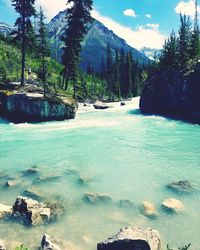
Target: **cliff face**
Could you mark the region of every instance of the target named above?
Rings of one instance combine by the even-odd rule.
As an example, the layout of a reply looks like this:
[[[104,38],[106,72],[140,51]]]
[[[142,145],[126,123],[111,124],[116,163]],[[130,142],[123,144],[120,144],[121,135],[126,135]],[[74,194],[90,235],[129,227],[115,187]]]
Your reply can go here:
[[[189,70],[184,73],[178,70],[169,69],[164,71],[161,70],[153,74],[148,78],[142,95],[140,101],[140,108],[143,114],[157,114],[175,117],[175,118],[179,118],[200,124],[200,64],[193,70]]]
[[[57,120],[73,119],[76,113],[77,107],[75,103],[60,98],[44,97],[40,94],[26,93],[10,93],[3,91],[0,94],[0,116],[7,118],[10,121],[15,123],[28,122],[37,122]]]

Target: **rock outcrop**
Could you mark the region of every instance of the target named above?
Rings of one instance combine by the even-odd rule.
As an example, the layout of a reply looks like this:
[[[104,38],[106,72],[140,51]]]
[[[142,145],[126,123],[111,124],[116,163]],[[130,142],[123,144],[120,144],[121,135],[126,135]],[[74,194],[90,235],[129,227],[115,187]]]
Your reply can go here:
[[[110,238],[104,242],[98,244],[97,246],[97,250],[129,250],[133,249],[152,250],[159,250],[161,249],[161,245],[159,233],[155,230],[148,228],[144,229],[135,227],[124,227],[126,228],[122,228],[118,234]]]
[[[200,75],[200,64],[194,69],[182,71],[173,69],[159,70],[150,75],[146,82],[140,101],[140,108],[142,113],[147,114],[156,114],[168,116],[170,117],[183,119],[188,121],[193,122],[200,124],[200,87],[199,83]]]
[[[37,122],[57,120],[73,119],[77,110],[77,106],[75,102],[63,97],[49,96],[44,97],[41,93],[31,93],[23,90],[19,91],[14,91],[0,90],[0,116],[4,117],[10,121],[15,123],[30,122]]]

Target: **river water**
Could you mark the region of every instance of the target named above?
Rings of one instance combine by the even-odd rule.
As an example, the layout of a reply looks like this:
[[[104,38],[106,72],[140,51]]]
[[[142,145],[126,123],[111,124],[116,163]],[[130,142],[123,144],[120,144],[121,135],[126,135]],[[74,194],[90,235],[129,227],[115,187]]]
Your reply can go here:
[[[16,178],[17,186],[10,188],[3,187],[6,177],[0,177],[0,203],[12,205],[18,195],[23,195],[26,189],[38,190],[48,200],[59,200],[65,208],[64,214],[56,222],[41,226],[27,227],[14,222],[6,221],[0,221],[0,238],[9,242],[14,241],[23,242],[31,249],[36,249],[39,245],[42,235],[46,233],[71,242],[72,249],[95,250],[97,243],[118,232],[121,227],[131,225],[143,227],[149,226],[158,230],[161,236],[163,248],[169,243],[171,247],[177,247],[192,242],[191,250],[200,250],[200,126],[163,118],[158,116],[144,116],[139,113],[138,106],[138,98],[123,107],[118,104],[106,111],[90,111],[91,108],[82,108],[77,115],[76,119],[71,121],[43,123],[39,124],[9,124],[2,120],[0,124],[0,176],[7,176]],[[179,194],[167,189],[166,185],[171,181],[189,180],[197,191],[190,194]],[[181,200],[184,205],[184,210],[177,214],[169,214],[160,207],[164,199],[171,197]],[[113,200],[109,203],[90,204],[83,197],[86,192],[96,192],[109,195]],[[22,171],[36,164],[41,176],[48,176],[53,175],[58,177],[42,182],[37,182],[34,177],[22,177]],[[141,211],[142,202],[146,200],[153,202],[159,214],[157,219],[151,219],[144,216]],[[124,207],[120,206],[120,200],[129,200],[133,206]],[[80,177],[87,180],[85,184],[80,181]]]

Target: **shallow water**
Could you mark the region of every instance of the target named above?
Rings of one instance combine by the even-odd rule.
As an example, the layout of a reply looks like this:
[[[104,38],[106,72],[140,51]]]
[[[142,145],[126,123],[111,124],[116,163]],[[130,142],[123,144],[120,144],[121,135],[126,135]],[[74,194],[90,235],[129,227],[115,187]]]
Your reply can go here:
[[[200,127],[179,121],[171,120],[156,116],[144,116],[139,114],[137,100],[124,107],[115,104],[113,108],[107,111],[85,112],[91,108],[82,108],[74,121],[55,122],[36,124],[23,124],[15,125],[0,121],[0,175],[6,177],[0,179],[0,202],[9,205],[13,204],[17,195],[22,195],[25,189],[32,188],[38,190],[49,200],[61,201],[65,208],[65,214],[55,223],[33,227],[27,227],[11,222],[0,221],[0,238],[10,241],[23,242],[32,249],[37,248],[44,233],[72,242],[77,247],[71,249],[95,250],[97,243],[118,232],[121,227],[131,225],[144,227],[149,226],[159,230],[162,240],[163,250],[168,242],[171,247],[192,243],[192,250],[200,250],[200,218],[199,214],[200,208]],[[168,183],[185,179],[191,181],[197,191],[191,194],[180,194],[174,193],[165,187]],[[171,197],[177,198],[184,203],[185,210],[178,214],[169,214],[161,208],[162,200]],[[85,192],[96,192],[108,194],[112,197],[112,202],[107,204],[89,204],[83,199]],[[41,176],[54,175],[58,177],[47,182],[37,182],[35,177],[22,177],[21,172],[33,165],[37,165]],[[152,220],[141,214],[141,205],[144,200],[149,200],[154,203],[159,213],[158,219]],[[3,185],[7,176],[14,177],[20,182],[16,187],[5,189]],[[133,208],[123,208],[118,205],[120,200],[130,200],[133,204]],[[84,184],[79,181],[79,177],[88,178],[88,182]]]

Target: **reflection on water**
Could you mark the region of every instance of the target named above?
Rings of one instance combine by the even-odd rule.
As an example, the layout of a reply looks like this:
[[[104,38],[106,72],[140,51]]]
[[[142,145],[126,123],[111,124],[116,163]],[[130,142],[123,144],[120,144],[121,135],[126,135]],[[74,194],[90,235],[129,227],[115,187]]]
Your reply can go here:
[[[96,249],[96,243],[116,233],[120,227],[128,225],[149,226],[159,230],[164,247],[168,242],[172,246],[178,246],[192,242],[191,250],[198,250],[200,243],[200,220],[199,213],[200,195],[198,191],[200,187],[200,139],[198,135],[200,131],[200,127],[178,121],[174,121],[156,116],[140,116],[136,102],[123,107],[115,104],[112,109],[105,111],[87,112],[83,110],[77,115],[77,119],[70,121],[35,124],[29,124],[9,125],[1,122],[0,129],[0,203],[9,205],[14,203],[16,196],[26,194],[43,201],[50,201],[60,203],[64,206],[64,212],[55,223],[33,227],[28,227],[9,221],[0,221],[0,237],[9,241],[16,241],[23,242],[32,249],[37,249],[43,234],[46,233],[69,241],[74,245],[73,249],[92,250]],[[195,187],[197,191],[186,195],[175,193],[165,187],[169,182],[188,179]],[[163,200],[172,197],[177,198],[183,202],[185,209],[179,214],[169,214],[162,210],[161,205]],[[146,200],[153,202],[159,214],[157,219],[153,220],[144,216],[141,212],[142,203]],[[84,197],[86,192],[105,194],[113,199],[109,202],[101,201],[89,203]],[[24,175],[23,171],[36,164],[39,175]],[[5,188],[4,183],[10,178],[16,183],[14,187]]]

